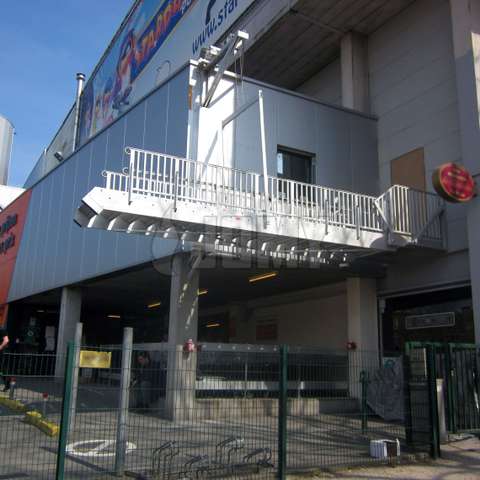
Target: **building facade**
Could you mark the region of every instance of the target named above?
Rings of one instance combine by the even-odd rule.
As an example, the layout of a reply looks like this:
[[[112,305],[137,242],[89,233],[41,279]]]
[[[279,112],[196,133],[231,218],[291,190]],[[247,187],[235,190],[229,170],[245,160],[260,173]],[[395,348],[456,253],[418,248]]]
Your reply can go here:
[[[2,242],[12,238],[2,260],[2,301],[9,332],[23,351],[62,351],[73,336],[75,322],[83,321],[85,338],[91,345],[120,343],[123,326],[133,326],[136,344],[166,342],[180,347],[187,341],[223,344],[291,344],[341,350],[349,347],[386,353],[399,352],[409,340],[478,342],[480,335],[480,304],[478,198],[466,204],[442,203],[434,193],[431,177],[436,168],[447,162],[463,164],[475,178],[479,169],[478,74],[480,7],[472,0],[367,0],[333,1],[241,0],[198,2],[136,2],[50,147],[46,149],[25,184],[27,191],[1,213]],[[206,64],[204,47],[229,40],[229,32],[248,32],[222,74]],[[139,179],[148,169],[150,181]],[[142,23],[146,9],[151,22]]]

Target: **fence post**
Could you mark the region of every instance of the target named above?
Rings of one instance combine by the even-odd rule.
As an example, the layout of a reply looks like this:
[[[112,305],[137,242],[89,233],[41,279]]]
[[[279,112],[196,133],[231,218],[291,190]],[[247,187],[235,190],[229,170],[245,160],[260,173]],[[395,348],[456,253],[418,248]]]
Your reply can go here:
[[[431,438],[431,454],[432,458],[437,459],[440,455],[439,421],[438,414],[437,392],[436,375],[436,357],[435,348],[432,344],[427,347],[427,378],[430,420]]]
[[[83,324],[79,322],[76,325],[74,340],[74,365],[73,369],[72,392],[72,396],[70,414],[70,422],[69,429],[73,430],[75,422],[76,414],[76,408],[78,392],[79,365],[80,359],[81,342],[82,340]]]
[[[451,352],[451,344],[445,344],[445,387],[447,395],[447,428],[449,432],[455,433],[455,414],[453,400],[453,393],[452,376],[453,372]]]
[[[369,375],[368,371],[363,370],[360,374],[360,379],[362,392],[361,409],[361,413],[362,417],[361,420],[361,424],[362,434],[365,435],[368,429],[368,414],[367,393],[369,381]]]
[[[287,409],[288,381],[287,375],[288,365],[288,347],[283,344],[280,348],[279,381],[279,395],[278,418],[278,476],[279,480],[286,480],[287,458]]]
[[[246,353],[244,371],[244,398],[247,398],[248,384],[248,350]]]
[[[130,381],[132,353],[133,335],[133,330],[130,326],[124,329],[122,352],[121,374],[120,391],[120,401],[117,422],[115,461],[115,471],[118,476],[123,475],[124,471],[126,450],[126,430],[128,419]]]
[[[407,343],[405,346],[405,351],[403,359],[404,375],[404,404],[405,432],[406,442],[407,446],[412,447],[413,445],[413,434],[412,430],[413,426],[412,415],[411,392],[411,366],[410,347]]]
[[[75,347],[73,342],[69,342],[67,346],[66,366],[65,371],[62,408],[57,459],[56,472],[56,480],[64,480],[66,451],[70,421],[70,415],[72,400],[73,372],[74,368],[74,356]]]

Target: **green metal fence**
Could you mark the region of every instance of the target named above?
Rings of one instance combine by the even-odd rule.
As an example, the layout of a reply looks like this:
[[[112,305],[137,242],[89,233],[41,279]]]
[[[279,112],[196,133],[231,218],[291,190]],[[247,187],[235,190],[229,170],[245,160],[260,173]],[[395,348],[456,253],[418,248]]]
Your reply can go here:
[[[439,343],[426,342],[410,342],[407,346],[407,352],[417,352],[417,355],[424,355],[428,354],[432,356],[432,364],[429,368],[436,379],[443,381],[443,390],[447,430],[452,433],[473,432],[480,432],[480,347],[473,344]]]
[[[10,383],[10,390],[0,393],[0,478],[21,478],[50,479],[55,477],[58,442],[58,429],[62,399],[63,376],[55,377],[55,366],[56,356],[48,354],[29,354],[3,353],[0,357],[0,370],[3,381],[0,386],[3,391],[4,382]],[[66,360],[58,357],[62,363]]]
[[[406,443],[412,450],[429,452],[433,458],[437,458],[440,454],[439,421],[437,398],[437,371],[434,350],[430,347],[424,348],[409,344],[406,349],[404,362],[405,382],[405,409]]]
[[[18,382],[11,399],[27,403],[60,429],[50,438],[36,425],[24,423],[24,415],[1,407],[0,476],[21,475],[36,479],[113,478],[124,475],[144,479],[251,478],[256,479],[285,478],[287,474],[341,466],[363,465],[385,460],[379,449],[384,449],[387,457],[419,451],[435,453],[433,447],[431,379],[420,367],[424,361],[415,354],[384,360],[377,352],[331,351],[302,347],[206,345],[194,352],[185,352],[179,347],[144,351],[133,346],[126,335],[125,345],[115,347],[69,346],[67,357],[58,360],[67,365],[65,377],[56,378],[54,373],[55,358],[32,357],[27,368],[17,358],[8,371]],[[102,369],[79,367],[79,350],[107,350],[112,353],[111,367]]]

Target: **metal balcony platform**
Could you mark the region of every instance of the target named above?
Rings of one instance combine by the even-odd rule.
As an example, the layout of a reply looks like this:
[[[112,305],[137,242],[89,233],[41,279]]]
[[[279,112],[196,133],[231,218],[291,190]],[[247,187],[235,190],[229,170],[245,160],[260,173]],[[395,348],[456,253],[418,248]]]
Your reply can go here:
[[[433,248],[443,248],[442,215],[444,203],[438,196],[396,185],[379,197],[355,193],[248,172],[212,165],[154,152],[127,148],[130,159],[129,168],[122,172],[104,172],[105,186],[95,188],[85,195],[74,219],[82,227],[149,235],[160,235],[167,239],[175,239],[218,250],[257,252],[283,257],[300,256],[316,261],[329,252],[356,252],[387,251],[413,244]]]

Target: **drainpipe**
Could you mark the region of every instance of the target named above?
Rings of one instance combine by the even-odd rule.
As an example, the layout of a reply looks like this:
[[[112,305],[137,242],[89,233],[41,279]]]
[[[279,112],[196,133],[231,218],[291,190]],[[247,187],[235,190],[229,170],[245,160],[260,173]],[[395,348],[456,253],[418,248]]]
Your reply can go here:
[[[78,131],[80,119],[80,99],[84,84],[85,80],[85,75],[82,73],[77,73],[76,77],[77,81],[77,88],[75,102],[75,114],[73,134],[72,153],[76,150],[77,142]]]

